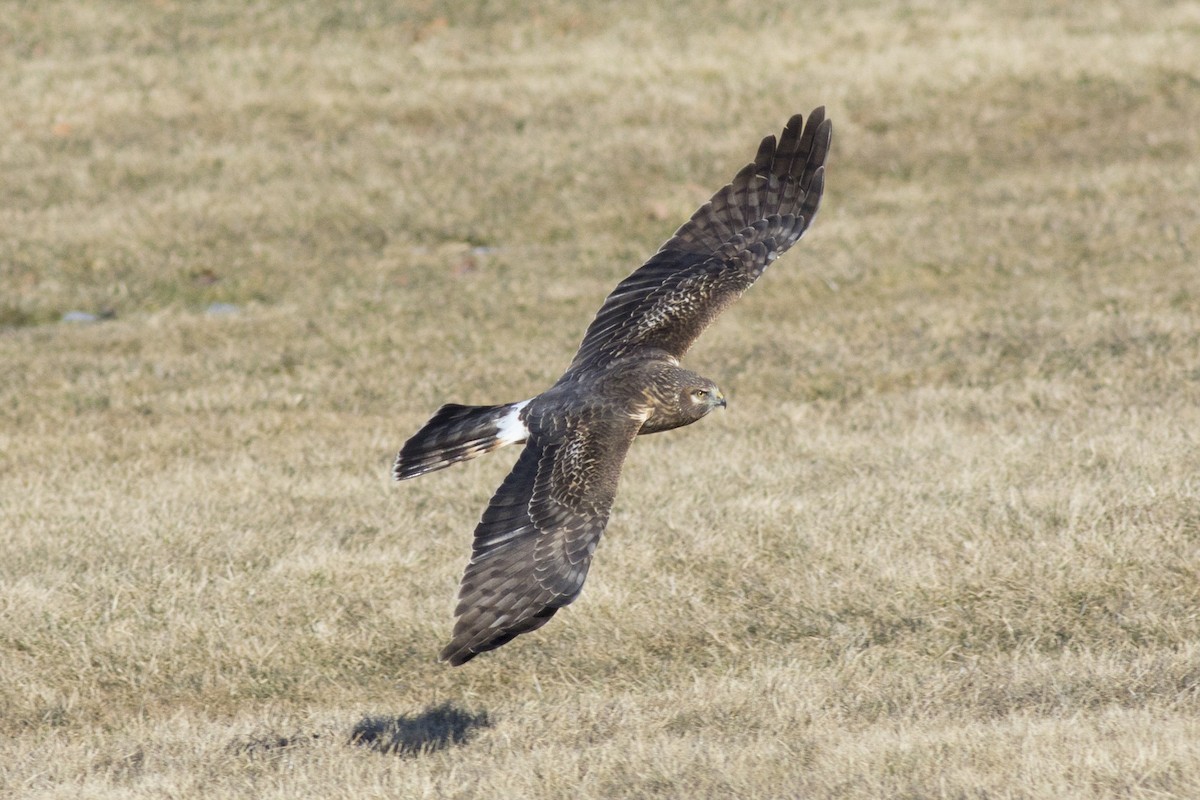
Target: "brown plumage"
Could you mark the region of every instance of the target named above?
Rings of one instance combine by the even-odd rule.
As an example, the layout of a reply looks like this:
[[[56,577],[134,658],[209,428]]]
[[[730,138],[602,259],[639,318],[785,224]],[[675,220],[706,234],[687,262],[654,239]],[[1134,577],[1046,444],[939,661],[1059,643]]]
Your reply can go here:
[[[527,401],[499,406],[444,405],[400,450],[392,473],[397,480],[409,479],[509,444],[526,443],[516,463],[491,500],[475,531],[472,555],[462,580],[452,639],[440,657],[455,666],[537,628],[579,595],[614,499],[624,458],[636,435],[673,429],[696,421],[726,401],[715,383],[679,366],[678,360],[713,319],[757,280],[768,265],[803,236],[818,209],[824,187],[824,169],[832,128],[819,107],[804,126],[801,115],[792,116],[777,144],[774,136],[763,139],[755,158],[693,215],[649,261],[621,282],[601,306],[567,371],[549,390]]]

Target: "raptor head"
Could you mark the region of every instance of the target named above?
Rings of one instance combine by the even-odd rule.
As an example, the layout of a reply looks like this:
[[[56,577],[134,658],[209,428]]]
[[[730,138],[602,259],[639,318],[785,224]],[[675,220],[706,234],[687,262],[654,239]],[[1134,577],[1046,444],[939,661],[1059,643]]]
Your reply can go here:
[[[673,429],[696,422],[716,408],[726,406],[726,398],[718,386],[710,380],[688,370],[672,365],[660,371],[644,396],[651,400],[652,412],[641,428],[643,434]]]
[[[680,399],[680,410],[685,417],[696,420],[706,415],[717,407],[725,408],[727,404],[726,398],[718,386],[713,381],[701,378],[697,381],[684,386]]]

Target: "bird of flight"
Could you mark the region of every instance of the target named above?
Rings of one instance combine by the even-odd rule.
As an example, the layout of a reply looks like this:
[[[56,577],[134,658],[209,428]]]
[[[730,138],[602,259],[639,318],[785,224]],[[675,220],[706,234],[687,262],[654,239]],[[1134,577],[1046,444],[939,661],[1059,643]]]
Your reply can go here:
[[[395,480],[409,479],[508,445],[525,443],[516,464],[495,493],[475,530],[472,554],[461,583],[452,639],[439,658],[456,666],[538,628],[579,595],[614,500],[623,462],[635,436],[689,425],[727,403],[716,383],[680,366],[679,360],[713,319],[752,285],[770,264],[804,235],[818,209],[824,188],[824,166],[833,131],[821,108],[814,109],[805,125],[801,114],[791,117],[780,137],[763,138],[754,159],[708,201],[642,266],[618,284],[599,309],[568,369],[552,387],[530,400],[495,406],[444,405],[400,450],[392,470]]]

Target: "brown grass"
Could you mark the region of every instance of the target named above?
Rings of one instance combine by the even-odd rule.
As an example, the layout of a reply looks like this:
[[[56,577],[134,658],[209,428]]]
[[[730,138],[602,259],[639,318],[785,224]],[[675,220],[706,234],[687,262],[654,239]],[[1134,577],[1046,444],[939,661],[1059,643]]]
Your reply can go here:
[[[924,3],[597,5],[462,3],[165,3],[12,3],[0,7],[0,617],[0,795],[39,797],[1197,797],[1200,787],[1200,287],[1195,203],[1200,179],[1200,9],[1193,3]],[[455,671],[436,664],[475,519],[512,460],[507,452],[399,487],[388,481],[390,455],[441,401],[498,402],[532,396],[558,376],[602,297],[787,119],[823,102],[837,125],[825,204],[811,234],[701,340],[688,363],[724,386],[729,412],[634,446],[607,536],[582,599],[545,628]],[[90,325],[59,321],[69,311],[116,315]]]

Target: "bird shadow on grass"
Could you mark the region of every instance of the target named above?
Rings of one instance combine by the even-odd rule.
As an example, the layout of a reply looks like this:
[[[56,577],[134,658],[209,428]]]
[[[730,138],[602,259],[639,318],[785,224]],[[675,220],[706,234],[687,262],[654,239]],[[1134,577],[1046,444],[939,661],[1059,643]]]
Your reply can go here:
[[[386,754],[415,755],[464,744],[480,729],[490,727],[491,723],[486,712],[471,713],[446,702],[414,715],[365,716],[354,728],[350,737],[350,743]]]

